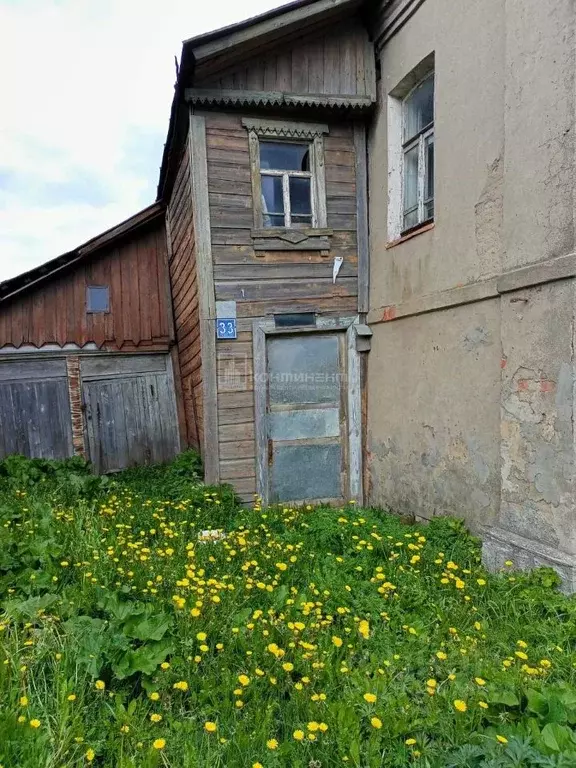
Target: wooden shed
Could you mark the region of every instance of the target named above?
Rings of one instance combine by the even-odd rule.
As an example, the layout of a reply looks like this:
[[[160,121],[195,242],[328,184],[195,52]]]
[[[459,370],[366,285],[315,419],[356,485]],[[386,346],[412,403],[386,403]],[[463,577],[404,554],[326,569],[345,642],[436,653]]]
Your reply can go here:
[[[258,494],[266,501],[362,500],[363,393],[362,352],[367,343],[364,321],[368,306],[368,245],[365,123],[376,101],[374,52],[356,0],[302,0],[234,26],[185,41],[161,172],[159,196],[166,204],[170,275],[188,443],[201,443],[208,482],[230,482],[245,501]]]
[[[0,458],[14,452],[33,457],[61,458],[77,454],[91,459],[97,471],[112,471],[134,465],[170,460],[180,448],[173,363],[173,331],[163,205],[157,203],[77,249],[0,285]]]

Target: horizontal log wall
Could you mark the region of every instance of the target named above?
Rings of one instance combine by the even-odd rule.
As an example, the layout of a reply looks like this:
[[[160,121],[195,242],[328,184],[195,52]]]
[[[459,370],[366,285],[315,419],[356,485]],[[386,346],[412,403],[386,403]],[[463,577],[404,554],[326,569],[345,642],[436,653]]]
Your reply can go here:
[[[240,115],[212,113],[206,116],[207,148],[212,247],[216,300],[233,300],[237,301],[238,339],[217,341],[219,451],[221,480],[232,484],[243,500],[251,501],[256,491],[252,338],[252,319],[283,312],[354,313],[358,307],[356,215],[356,179],[353,124],[330,123],[330,133],[325,138],[325,155],[328,226],[332,231],[329,254],[292,249],[285,251],[255,252],[251,232],[253,225],[252,194],[247,133]],[[342,256],[344,261],[336,282],[331,279],[335,256]]]
[[[170,309],[168,296],[166,239],[163,219],[159,218],[154,222],[129,235],[126,240],[112,247],[105,248],[66,271],[0,306],[0,347],[29,345],[40,347],[46,344],[75,344],[81,347],[89,343],[108,350],[166,350],[171,340]],[[89,285],[109,286],[110,311],[106,313],[87,313],[86,292]]]
[[[201,356],[198,284],[195,253],[195,238],[191,194],[189,154],[186,146],[183,152],[168,208],[168,227],[171,243],[170,272],[175,330],[176,334],[188,444],[196,448],[201,448],[203,433],[202,365]]]

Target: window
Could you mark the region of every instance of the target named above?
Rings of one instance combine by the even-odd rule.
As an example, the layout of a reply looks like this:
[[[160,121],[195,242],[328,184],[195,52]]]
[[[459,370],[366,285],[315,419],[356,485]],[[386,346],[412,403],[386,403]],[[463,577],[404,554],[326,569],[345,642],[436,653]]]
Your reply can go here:
[[[108,286],[87,286],[87,312],[94,313],[104,313],[109,312],[109,290]]]
[[[254,213],[254,239],[284,237],[304,247],[326,248],[327,244],[318,240],[327,236],[327,221],[324,158],[324,136],[329,130],[326,125],[251,118],[244,118],[242,123],[248,129]]]
[[[434,218],[434,76],[432,72],[405,97],[402,107],[403,188],[403,231],[409,230]]]
[[[433,51],[415,66],[388,95],[387,106],[388,176],[388,241],[392,243],[434,221],[435,209],[434,174],[435,159],[434,155],[435,73],[435,56]]]
[[[276,142],[263,140],[260,144],[260,164],[262,199],[262,222],[264,227],[310,227],[314,224],[312,185],[312,174],[310,164],[311,147],[309,143]]]

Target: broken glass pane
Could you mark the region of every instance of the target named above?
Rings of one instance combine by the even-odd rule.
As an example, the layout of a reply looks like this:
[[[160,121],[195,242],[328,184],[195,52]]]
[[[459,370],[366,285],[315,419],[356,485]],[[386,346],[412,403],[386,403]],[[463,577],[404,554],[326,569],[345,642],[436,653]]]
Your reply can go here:
[[[274,142],[262,141],[260,144],[260,166],[262,170],[310,171],[309,156],[309,144],[297,144],[285,142]]]

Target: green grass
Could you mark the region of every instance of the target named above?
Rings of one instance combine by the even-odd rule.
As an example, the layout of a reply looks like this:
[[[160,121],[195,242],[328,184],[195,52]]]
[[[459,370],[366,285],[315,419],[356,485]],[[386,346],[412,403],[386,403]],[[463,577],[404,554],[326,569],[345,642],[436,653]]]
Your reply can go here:
[[[457,520],[438,519],[428,526],[409,526],[377,509],[239,508],[229,487],[207,488],[199,484],[195,459],[187,454],[172,467],[133,471],[110,480],[91,477],[80,461],[69,464],[16,460],[0,463],[0,765],[4,768],[135,767],[314,768],[392,766],[576,766],[576,603],[557,592],[552,572],[486,574],[481,565],[479,545]],[[221,539],[202,541],[202,530],[223,530]]]

